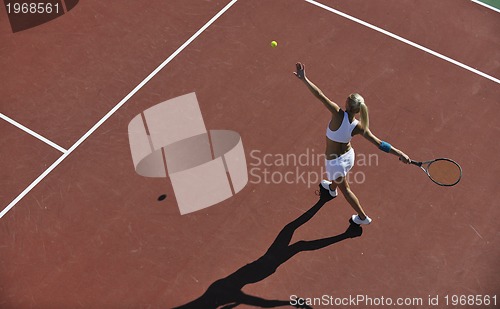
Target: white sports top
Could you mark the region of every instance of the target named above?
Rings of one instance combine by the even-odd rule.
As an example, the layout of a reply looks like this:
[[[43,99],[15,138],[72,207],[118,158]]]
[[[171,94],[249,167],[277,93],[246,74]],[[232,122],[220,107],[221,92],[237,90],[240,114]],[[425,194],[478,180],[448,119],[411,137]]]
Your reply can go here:
[[[352,132],[358,123],[358,119],[354,119],[352,123],[349,122],[348,113],[344,111],[344,117],[341,125],[336,131],[332,131],[329,127],[330,124],[327,126],[326,135],[329,139],[335,142],[344,143],[348,143],[351,141],[352,137]]]

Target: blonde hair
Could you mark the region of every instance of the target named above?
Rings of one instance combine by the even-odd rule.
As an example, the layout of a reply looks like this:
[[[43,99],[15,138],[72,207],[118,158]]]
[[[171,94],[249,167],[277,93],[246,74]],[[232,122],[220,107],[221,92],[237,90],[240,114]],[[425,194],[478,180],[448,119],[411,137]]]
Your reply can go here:
[[[369,129],[369,117],[368,108],[366,104],[365,103],[364,99],[360,94],[356,93],[353,93],[348,96],[349,103],[354,109],[358,109],[359,107],[361,125],[365,131]]]

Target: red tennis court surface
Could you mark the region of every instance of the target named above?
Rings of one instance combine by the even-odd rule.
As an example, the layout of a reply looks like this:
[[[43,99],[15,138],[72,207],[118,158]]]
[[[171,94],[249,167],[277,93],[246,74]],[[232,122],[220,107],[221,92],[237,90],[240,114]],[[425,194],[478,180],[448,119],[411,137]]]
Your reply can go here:
[[[316,302],[311,308],[357,308],[382,307],[435,308],[498,307],[500,290],[500,232],[498,225],[499,132],[500,13],[469,1],[343,1],[323,0],[324,8],[313,2],[276,0],[204,1],[89,1],[80,1],[71,11],[39,26],[13,33],[4,5],[0,12],[0,108],[1,116],[0,202],[3,210],[0,222],[0,308],[170,308],[187,304],[208,293],[194,308],[247,308],[285,305],[298,296]],[[203,210],[181,216],[169,179],[141,177],[134,171],[126,129],[131,119],[153,105],[195,91],[207,128],[234,130],[242,136],[250,179],[245,188],[233,197]],[[318,176],[323,164],[312,159],[324,151],[324,131],[330,115],[292,73],[297,60],[306,64],[308,77],[332,99],[340,103],[350,92],[361,92],[370,108],[371,131],[420,161],[447,156],[462,164],[463,180],[455,187],[438,187],[416,167],[403,165],[393,156],[383,154],[360,137],[352,141],[358,157],[353,188],[373,221],[360,238],[346,231],[352,210],[342,196],[323,205],[314,194]],[[362,296],[372,301],[337,305],[324,302],[329,299],[339,302]],[[12,120],[51,141],[52,146],[11,124]],[[278,160],[302,156],[310,160],[304,164]],[[296,228],[291,249],[281,240]],[[192,193],[205,184],[193,179]],[[141,82],[163,62],[163,68]],[[382,33],[362,21],[391,32]],[[225,302],[209,301],[215,294]],[[361,20],[352,20],[329,7]],[[276,40],[279,47],[271,48],[270,41]],[[156,200],[161,194],[167,194],[165,201]],[[397,306],[398,300],[411,305]]]

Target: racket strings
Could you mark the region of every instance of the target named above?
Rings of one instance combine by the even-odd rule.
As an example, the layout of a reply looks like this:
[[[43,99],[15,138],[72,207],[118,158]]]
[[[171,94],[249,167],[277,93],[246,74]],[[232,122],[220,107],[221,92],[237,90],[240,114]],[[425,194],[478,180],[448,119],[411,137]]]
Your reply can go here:
[[[429,164],[427,171],[432,180],[440,184],[445,185],[454,185],[460,180],[461,176],[461,169],[459,165],[454,162],[446,160],[438,160]]]

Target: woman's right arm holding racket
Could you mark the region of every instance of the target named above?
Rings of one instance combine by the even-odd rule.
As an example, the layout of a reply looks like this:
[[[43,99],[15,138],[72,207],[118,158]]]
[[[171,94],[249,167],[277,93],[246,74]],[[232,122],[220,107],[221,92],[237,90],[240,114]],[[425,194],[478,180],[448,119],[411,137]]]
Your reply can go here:
[[[408,155],[407,156],[404,152],[381,140],[377,137],[368,129],[369,130],[366,130],[362,131],[362,135],[369,141],[375,145],[380,149],[384,151],[392,154],[398,156],[401,161],[407,164],[408,164],[412,161],[411,160]]]

